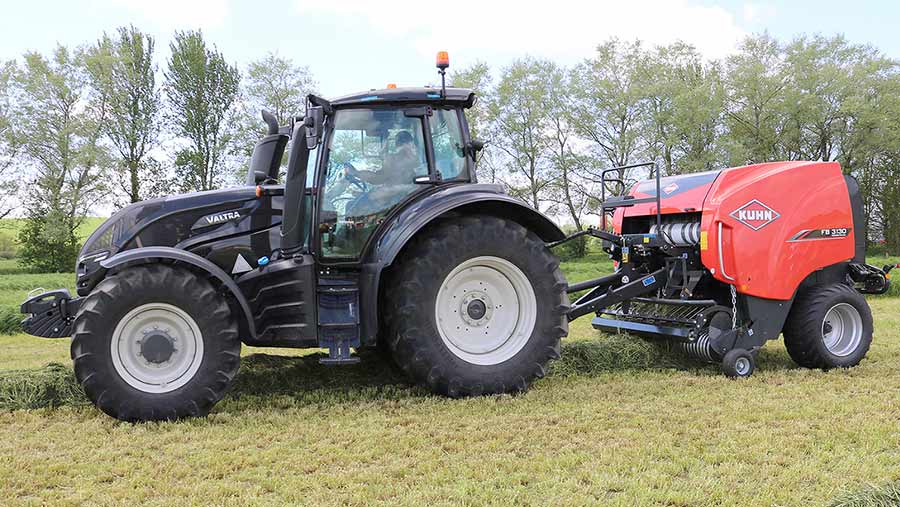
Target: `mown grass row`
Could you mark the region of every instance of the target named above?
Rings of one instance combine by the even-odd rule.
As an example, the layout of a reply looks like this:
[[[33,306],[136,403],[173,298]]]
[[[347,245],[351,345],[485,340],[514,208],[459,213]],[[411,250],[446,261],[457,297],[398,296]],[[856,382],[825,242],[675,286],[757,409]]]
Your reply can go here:
[[[900,482],[892,482],[887,484],[877,485],[869,485],[855,492],[838,496],[830,505],[832,507],[895,507],[900,506]]]
[[[270,405],[274,399],[294,405],[321,403],[330,405],[350,401],[367,401],[424,396],[429,393],[410,385],[402,373],[373,351],[362,351],[363,361],[357,365],[336,368],[317,364],[322,352],[299,356],[256,354],[244,357],[235,385],[223,405],[228,410],[257,408],[261,405]],[[552,364],[549,377],[591,376],[614,371],[674,368],[683,369],[710,369],[713,373],[716,367],[696,363],[661,345],[625,336],[608,336],[598,340],[569,342],[563,345],[562,358]],[[34,409],[84,405],[89,402],[75,380],[70,365],[52,363],[42,368],[0,372],[0,410]]]

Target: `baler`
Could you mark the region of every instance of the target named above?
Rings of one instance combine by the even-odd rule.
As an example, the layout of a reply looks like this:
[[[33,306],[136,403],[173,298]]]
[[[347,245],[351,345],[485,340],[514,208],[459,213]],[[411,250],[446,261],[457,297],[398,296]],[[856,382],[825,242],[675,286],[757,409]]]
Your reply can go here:
[[[616,264],[615,274],[570,286],[569,293],[590,290],[576,300],[568,315],[569,320],[594,312],[593,327],[608,332],[626,332],[647,338],[671,340],[688,355],[707,361],[721,362],[724,373],[735,378],[752,374],[755,355],[765,342],[783,334],[789,355],[801,366],[823,368],[854,366],[865,356],[872,339],[872,315],[862,293],[880,294],[888,291],[891,265],[880,268],[866,264],[862,200],[854,177],[843,174],[838,163],[793,161],[767,163],[685,175],[656,178],[636,183],[626,195],[615,195],[603,201],[604,228],[583,232],[603,239],[604,248]],[[611,185],[626,188],[621,176],[627,170],[652,164],[607,169],[603,174],[603,192]],[[612,234],[606,230],[606,213],[612,213]]]

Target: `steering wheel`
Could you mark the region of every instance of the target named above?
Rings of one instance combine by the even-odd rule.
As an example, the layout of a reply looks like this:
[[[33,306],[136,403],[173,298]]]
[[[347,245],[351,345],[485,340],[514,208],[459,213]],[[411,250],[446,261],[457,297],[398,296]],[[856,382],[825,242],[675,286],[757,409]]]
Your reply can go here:
[[[341,165],[343,172],[344,178],[350,182],[355,186],[362,192],[368,192],[369,189],[367,184],[362,180],[358,177],[352,174],[358,170],[349,162],[346,162]]]

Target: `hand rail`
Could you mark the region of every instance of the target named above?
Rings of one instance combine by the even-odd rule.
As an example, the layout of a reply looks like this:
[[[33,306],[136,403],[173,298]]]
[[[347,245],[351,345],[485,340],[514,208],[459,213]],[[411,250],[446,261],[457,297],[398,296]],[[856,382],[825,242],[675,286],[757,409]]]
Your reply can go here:
[[[720,271],[724,278],[730,281],[735,281],[735,278],[730,276],[726,273],[723,255],[723,247],[722,238],[723,224],[720,220],[718,223],[718,231],[717,235],[718,247],[718,256]]]
[[[656,162],[645,162],[642,163],[619,166],[603,170],[601,173],[601,229],[605,231],[607,227],[606,211],[609,209],[614,209],[619,206],[606,207],[606,184],[609,182],[617,182],[622,183],[623,189],[623,194],[626,190],[622,178],[606,178],[607,173],[621,171],[632,168],[653,166],[656,186],[656,199],[657,231],[661,226],[661,201],[660,172]],[[630,204],[624,200],[622,205]],[[635,204],[638,202],[632,202],[631,204]]]

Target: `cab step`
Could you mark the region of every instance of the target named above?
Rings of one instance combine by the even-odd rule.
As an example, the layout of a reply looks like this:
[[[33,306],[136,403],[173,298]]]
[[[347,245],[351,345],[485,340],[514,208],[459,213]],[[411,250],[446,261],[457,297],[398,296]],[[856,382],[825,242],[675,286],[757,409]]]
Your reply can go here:
[[[359,319],[359,294],[358,287],[355,281],[343,279],[321,279],[317,289],[318,303],[318,339],[320,347],[328,349],[330,355],[319,359],[319,364],[330,365],[340,365],[355,364],[360,362],[360,358],[352,353],[352,349],[360,346]]]

